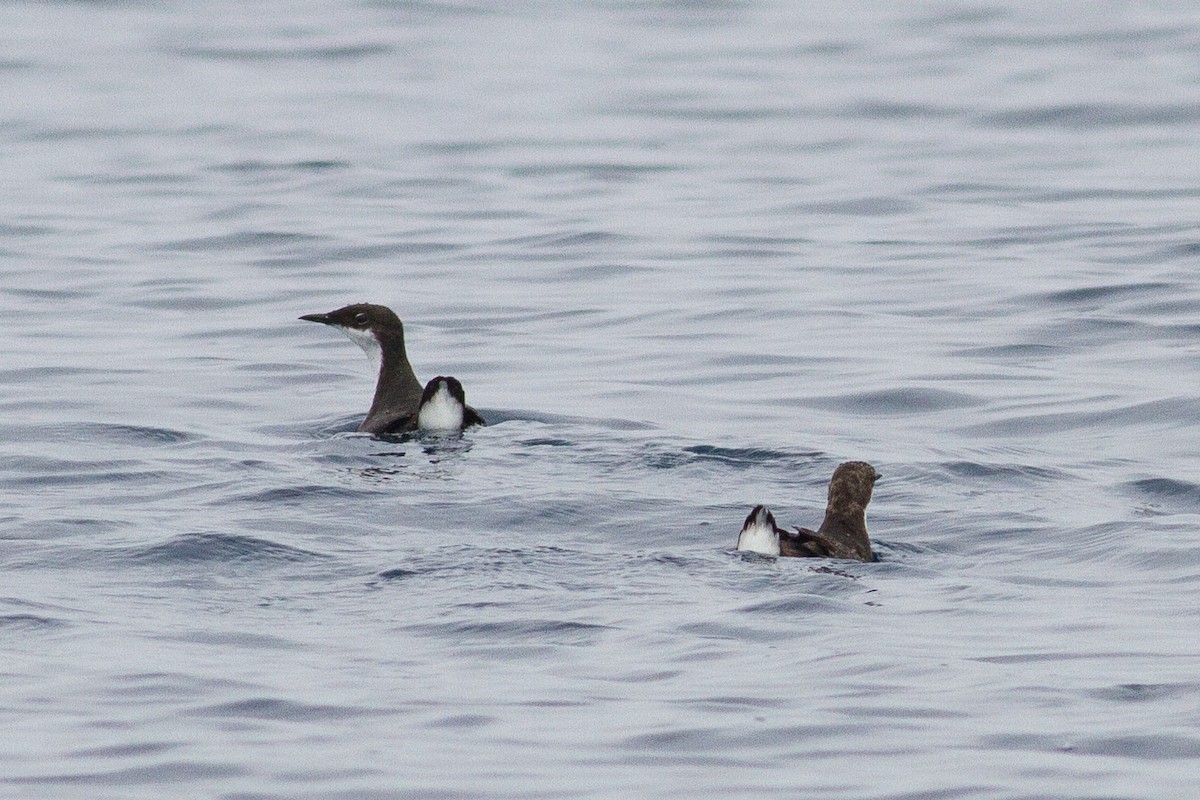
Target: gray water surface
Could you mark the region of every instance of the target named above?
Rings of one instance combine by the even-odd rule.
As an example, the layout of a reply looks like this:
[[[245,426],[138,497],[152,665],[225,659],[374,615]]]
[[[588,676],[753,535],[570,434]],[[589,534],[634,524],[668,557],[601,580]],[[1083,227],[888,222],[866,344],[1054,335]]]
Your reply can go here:
[[[0,455],[0,796],[19,798],[817,798],[862,800],[1194,798],[1200,774],[1200,156],[1200,12],[1190,3],[464,2],[113,2],[0,4]],[[417,376],[455,374],[492,425],[454,440],[379,441],[353,433],[369,403],[373,377],[362,354],[336,332],[295,319],[358,300],[388,304],[404,319]],[[818,524],[834,465],[862,458],[884,473],[868,515],[879,562],[864,564],[743,556],[730,551],[747,510],[762,501],[788,524]]]

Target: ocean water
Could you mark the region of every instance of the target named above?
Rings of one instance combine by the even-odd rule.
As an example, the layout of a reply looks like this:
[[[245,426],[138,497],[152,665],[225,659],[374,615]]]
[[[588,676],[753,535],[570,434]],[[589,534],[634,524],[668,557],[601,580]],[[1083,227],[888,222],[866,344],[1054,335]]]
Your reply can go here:
[[[0,796],[16,798],[812,798],[864,800],[1195,798],[1200,773],[1200,75],[1200,10],[1188,3],[788,2],[130,2],[8,2],[0,6],[0,186]],[[369,362],[337,333],[295,318],[360,300],[388,304],[404,319],[417,376],[456,375],[491,424],[456,439],[376,440],[354,433],[373,390]],[[818,524],[831,469],[843,459],[869,460],[883,475],[868,513],[878,563],[745,557],[730,550],[747,509],[763,501],[789,524]]]

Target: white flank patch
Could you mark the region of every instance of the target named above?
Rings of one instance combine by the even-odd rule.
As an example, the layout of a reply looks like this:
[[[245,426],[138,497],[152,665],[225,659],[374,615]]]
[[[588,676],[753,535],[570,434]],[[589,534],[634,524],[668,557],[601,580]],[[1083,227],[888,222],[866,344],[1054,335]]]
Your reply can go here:
[[[373,332],[340,326],[334,326],[363,349],[372,364],[377,376],[380,372],[382,364],[382,356],[381,347]]]
[[[439,382],[438,388],[433,397],[420,407],[418,417],[418,427],[422,430],[444,431],[449,430],[461,430],[463,426],[464,410],[463,405],[452,397],[445,382]]]
[[[763,509],[742,530],[739,535],[737,547],[738,551],[748,551],[770,556],[780,556],[779,537],[773,526],[766,519],[767,510]]]

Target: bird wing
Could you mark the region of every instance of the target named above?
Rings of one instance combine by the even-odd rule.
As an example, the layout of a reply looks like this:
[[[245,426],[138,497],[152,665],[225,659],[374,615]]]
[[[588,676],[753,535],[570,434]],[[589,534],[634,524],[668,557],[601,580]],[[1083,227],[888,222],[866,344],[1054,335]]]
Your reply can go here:
[[[797,527],[794,532],[779,529],[781,555],[795,557],[834,557],[837,548],[833,542],[815,531]]]

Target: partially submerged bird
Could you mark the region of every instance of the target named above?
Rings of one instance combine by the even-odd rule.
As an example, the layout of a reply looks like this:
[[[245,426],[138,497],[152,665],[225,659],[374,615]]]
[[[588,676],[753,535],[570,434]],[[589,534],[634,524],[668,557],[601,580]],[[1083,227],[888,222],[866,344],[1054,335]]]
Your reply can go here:
[[[465,404],[465,393],[461,384],[456,378],[448,376],[437,376],[427,383],[421,398],[415,427],[420,430],[434,432],[459,431],[470,425],[485,424],[481,416],[472,408]]]
[[[373,304],[352,304],[328,313],[303,315],[299,319],[328,325],[343,332],[363,349],[376,368],[378,375],[373,402],[358,431],[376,435],[400,433],[417,429],[425,394],[442,386],[454,396],[450,381],[457,386],[457,402],[462,405],[463,426],[484,423],[483,419],[473,408],[466,406],[461,385],[457,380],[440,376],[423,389],[415,375],[406,353],[403,325],[395,313],[387,307]],[[442,422],[442,415],[432,414],[430,418]]]
[[[868,562],[874,560],[865,522],[865,510],[871,499],[874,485],[880,476],[869,463],[851,460],[836,467],[830,482],[827,507],[823,522],[817,531],[797,527],[793,532],[779,528],[772,513],[763,505],[756,506],[747,517],[738,538],[737,549],[773,556],[838,558]]]

